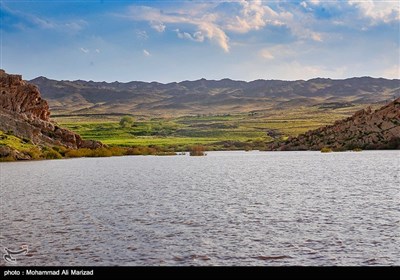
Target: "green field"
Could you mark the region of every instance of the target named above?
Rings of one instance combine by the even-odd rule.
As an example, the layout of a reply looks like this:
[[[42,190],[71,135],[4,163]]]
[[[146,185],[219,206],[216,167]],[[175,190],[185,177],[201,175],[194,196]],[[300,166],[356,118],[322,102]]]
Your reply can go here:
[[[331,124],[336,120],[349,116],[359,108],[355,107],[334,109],[322,109],[315,107],[301,107],[294,109],[286,110],[264,111],[240,114],[206,115],[187,116],[175,118],[156,118],[134,117],[134,123],[122,128],[119,123],[122,116],[108,115],[89,115],[53,117],[60,125],[74,131],[79,134],[85,139],[99,140],[108,145],[123,146],[153,146],[168,147],[175,150],[185,150],[189,146],[197,144],[205,145],[212,149],[240,149],[244,148],[257,149],[262,149],[266,143],[271,141],[289,136],[294,136],[312,129]]]

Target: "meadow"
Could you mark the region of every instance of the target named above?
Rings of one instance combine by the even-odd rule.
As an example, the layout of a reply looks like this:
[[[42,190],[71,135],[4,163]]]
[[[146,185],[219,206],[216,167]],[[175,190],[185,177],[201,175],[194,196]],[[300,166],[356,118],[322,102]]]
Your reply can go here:
[[[133,122],[122,126],[120,123],[121,115],[106,114],[102,115],[67,115],[53,116],[53,119],[61,125],[79,134],[85,139],[99,140],[108,145],[126,147],[161,147],[166,150],[181,151],[187,151],[189,146],[198,145],[204,145],[209,150],[264,149],[267,143],[276,140],[282,140],[289,136],[294,136],[319,127],[332,124],[335,120],[342,119],[350,115],[360,108],[356,107],[336,108],[322,108],[314,107],[303,107],[235,114],[215,114],[184,116],[165,118],[152,118],[148,116],[139,116],[131,115]]]

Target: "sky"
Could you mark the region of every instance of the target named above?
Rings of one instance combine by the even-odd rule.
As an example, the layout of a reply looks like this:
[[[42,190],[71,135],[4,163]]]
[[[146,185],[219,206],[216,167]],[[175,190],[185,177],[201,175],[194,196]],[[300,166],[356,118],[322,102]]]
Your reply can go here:
[[[1,32],[0,67],[10,73],[22,74],[24,79],[32,79],[39,76],[60,80],[88,80],[113,82],[142,81],[175,82],[205,78],[218,80],[225,78],[249,81],[259,79],[304,80],[320,77],[337,79],[366,76],[390,78],[400,78],[400,1],[356,0],[303,0],[247,1],[243,0],[227,1],[103,1],[11,0],[0,0]]]

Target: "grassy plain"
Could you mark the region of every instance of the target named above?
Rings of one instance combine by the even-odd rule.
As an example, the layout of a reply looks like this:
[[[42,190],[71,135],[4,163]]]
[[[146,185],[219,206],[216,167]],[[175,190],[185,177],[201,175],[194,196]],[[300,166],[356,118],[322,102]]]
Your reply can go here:
[[[135,118],[134,124],[122,128],[119,123],[121,115],[93,115],[53,116],[54,120],[62,126],[74,131],[79,134],[85,139],[99,140],[106,144],[113,146],[157,146],[177,151],[184,150],[193,145],[205,145],[211,150],[238,149],[263,149],[265,143],[290,136],[294,136],[312,129],[331,124],[336,120],[346,118],[362,107],[330,108],[304,107],[236,114],[214,114],[186,116],[171,118],[155,118],[131,115]]]

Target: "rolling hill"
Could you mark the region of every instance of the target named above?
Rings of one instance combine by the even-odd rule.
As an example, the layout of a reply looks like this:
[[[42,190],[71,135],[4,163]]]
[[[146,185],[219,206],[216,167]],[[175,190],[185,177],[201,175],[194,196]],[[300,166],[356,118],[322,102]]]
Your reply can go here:
[[[125,83],[117,82],[108,83],[78,80],[74,81],[61,81],[53,80],[43,77],[39,77],[28,82],[38,86],[44,98],[48,101],[53,114],[129,114],[151,116],[175,116],[205,114],[214,114],[252,112],[260,110],[279,109],[285,109],[304,106],[316,106],[323,109],[331,109],[386,102],[400,96],[400,79],[391,80],[380,78],[363,77],[338,80],[318,78],[305,81],[257,80],[249,82],[226,79],[218,80],[210,80],[202,79],[194,81],[187,81],[164,84],[155,82],[142,82],[134,81]]]

